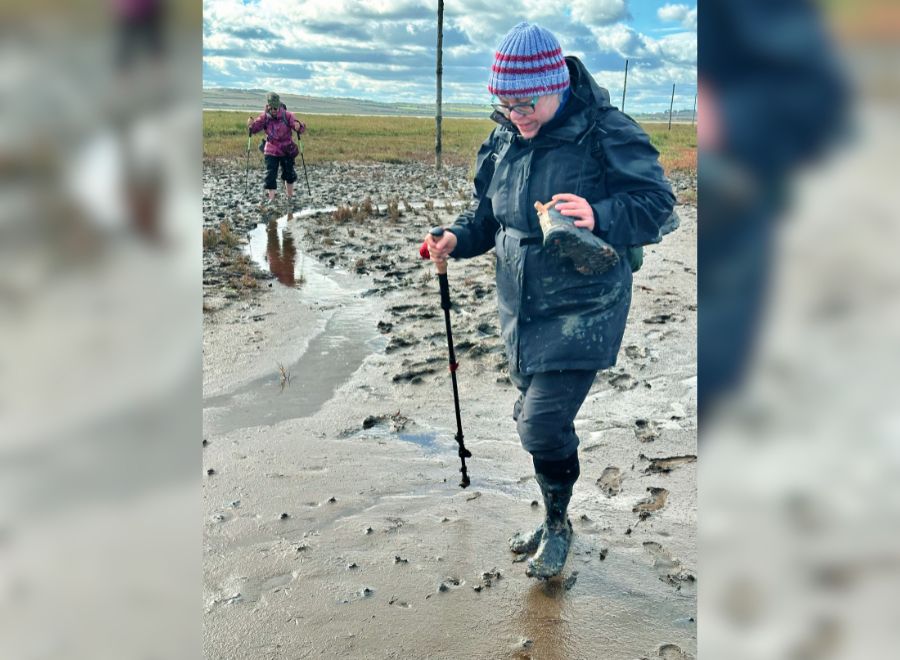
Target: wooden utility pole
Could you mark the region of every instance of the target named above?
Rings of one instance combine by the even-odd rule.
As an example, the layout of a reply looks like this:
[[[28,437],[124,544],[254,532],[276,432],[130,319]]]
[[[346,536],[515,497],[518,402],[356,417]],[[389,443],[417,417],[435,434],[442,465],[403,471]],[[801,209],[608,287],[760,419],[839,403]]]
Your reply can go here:
[[[627,86],[628,64],[628,59],[626,59],[624,80],[622,97],[621,110],[623,113],[625,110],[625,102]]]
[[[442,42],[443,20],[444,4],[443,0],[438,0],[437,41],[436,80],[436,127],[435,144],[436,168],[438,171],[442,170]]]
[[[697,93],[695,93],[694,103],[693,107],[692,116],[692,128],[695,124],[696,113],[697,101]]]
[[[675,90],[675,83],[673,83],[672,95],[670,103],[669,117],[668,130],[671,130],[672,122],[672,116],[674,100]]]

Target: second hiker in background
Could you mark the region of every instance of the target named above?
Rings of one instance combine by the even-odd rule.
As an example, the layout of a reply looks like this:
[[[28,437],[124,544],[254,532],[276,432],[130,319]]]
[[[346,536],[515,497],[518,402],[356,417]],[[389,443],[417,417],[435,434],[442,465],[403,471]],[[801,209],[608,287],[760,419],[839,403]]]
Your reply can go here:
[[[306,125],[302,122],[282,103],[278,94],[270,91],[267,95],[265,110],[258,116],[248,118],[247,124],[250,136],[265,130],[266,137],[260,145],[265,157],[266,173],[264,188],[267,194],[265,209],[267,214],[274,210],[279,166],[287,197],[287,219],[292,217],[292,200],[296,179],[295,160],[299,152],[298,145],[292,140],[294,130],[300,137],[306,130]]]

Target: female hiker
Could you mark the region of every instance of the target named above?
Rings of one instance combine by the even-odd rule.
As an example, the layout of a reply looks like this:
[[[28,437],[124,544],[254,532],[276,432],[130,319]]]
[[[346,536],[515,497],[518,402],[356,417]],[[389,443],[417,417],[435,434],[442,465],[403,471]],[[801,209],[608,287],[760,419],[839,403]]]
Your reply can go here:
[[[577,57],[565,57],[555,36],[537,24],[519,23],[504,38],[496,51],[488,85],[494,109],[492,119],[498,124],[478,151],[475,179],[475,203],[438,239],[425,237],[433,261],[475,257],[495,248],[499,315],[511,379],[521,393],[512,411],[521,443],[531,456],[545,506],[545,522],[533,532],[516,534],[509,542],[514,553],[534,553],[526,572],[541,579],[557,575],[564,566],[573,532],[566,509],[580,473],[574,419],[599,371],[615,365],[630,305],[635,247],[660,241],[675,200],[645,131],[610,104],[608,91],[598,85]],[[534,203],[553,203],[548,223],[541,229]]]
[[[294,185],[297,179],[294,163],[299,151],[292,139],[292,131],[296,131],[299,136],[305,132],[307,126],[297,119],[293,113],[287,110],[276,92],[268,92],[265,109],[257,118],[249,117],[247,123],[250,136],[264,130],[266,134],[264,151],[266,167],[266,176],[264,186],[268,196],[267,204],[270,209],[273,205],[276,192],[276,181],[280,165],[281,177],[284,182],[287,196],[288,218],[292,215],[292,200]]]

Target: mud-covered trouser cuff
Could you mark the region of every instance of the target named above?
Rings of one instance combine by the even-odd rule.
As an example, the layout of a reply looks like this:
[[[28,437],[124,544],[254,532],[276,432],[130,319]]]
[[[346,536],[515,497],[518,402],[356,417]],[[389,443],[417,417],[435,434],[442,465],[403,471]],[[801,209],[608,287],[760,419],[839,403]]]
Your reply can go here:
[[[577,451],[561,461],[547,461],[533,456],[534,472],[547,480],[561,486],[569,486],[575,483],[580,475],[580,464]]]

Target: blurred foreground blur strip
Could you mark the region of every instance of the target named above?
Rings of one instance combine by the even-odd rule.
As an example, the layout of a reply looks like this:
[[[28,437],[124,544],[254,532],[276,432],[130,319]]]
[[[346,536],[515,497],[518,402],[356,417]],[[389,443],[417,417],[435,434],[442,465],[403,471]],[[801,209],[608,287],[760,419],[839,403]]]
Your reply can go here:
[[[198,540],[201,419],[200,302],[200,3],[167,4],[114,2],[4,7],[0,67],[0,167],[3,203],[0,207],[0,493],[0,658],[98,658],[199,657],[200,614],[196,606],[199,587]]]
[[[706,127],[702,113],[699,128],[721,139],[701,144],[699,278],[701,424],[699,473],[701,570],[698,629],[699,657],[772,660],[896,657],[900,646],[896,599],[900,583],[900,394],[896,369],[900,363],[900,188],[897,184],[900,28],[896,2],[827,2],[828,16],[816,14],[814,3],[713,0],[700,4],[700,81],[719,102]]]

